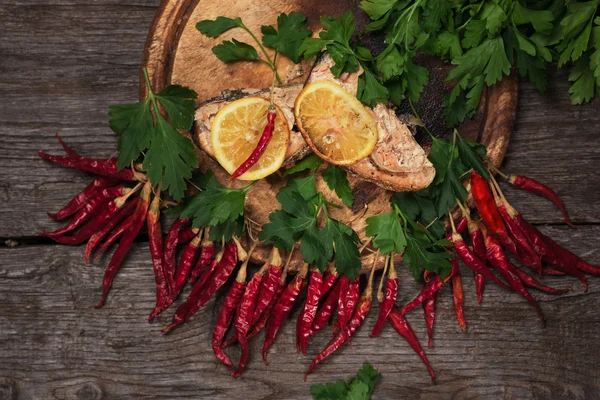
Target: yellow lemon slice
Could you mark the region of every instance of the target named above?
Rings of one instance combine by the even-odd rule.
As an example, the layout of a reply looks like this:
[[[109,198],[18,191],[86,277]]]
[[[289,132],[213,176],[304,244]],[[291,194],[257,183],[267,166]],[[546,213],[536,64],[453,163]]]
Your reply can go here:
[[[296,99],[294,111],[297,125],[308,144],[318,156],[330,163],[340,165],[346,165],[353,164],[370,155],[376,145],[378,137],[377,123],[370,112],[363,106],[357,98],[337,84],[329,81],[317,81],[307,85]]]
[[[268,100],[257,97],[247,97],[228,104],[218,112],[212,124],[211,135],[211,142],[215,156],[220,165],[230,174],[234,172],[250,155],[256,147],[259,140],[267,123],[267,113],[270,104]],[[279,169],[284,161],[289,142],[290,133],[287,121],[281,109],[277,108],[277,114],[273,135],[264,153],[260,158],[258,162],[237,179],[249,181],[259,180],[273,173]]]

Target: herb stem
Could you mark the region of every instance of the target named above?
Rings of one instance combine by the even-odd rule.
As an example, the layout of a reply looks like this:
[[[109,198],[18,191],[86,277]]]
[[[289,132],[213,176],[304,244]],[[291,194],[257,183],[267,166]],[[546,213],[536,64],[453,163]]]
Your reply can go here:
[[[282,82],[280,78],[276,68],[275,61],[271,60],[265,48],[262,43],[250,29],[242,23],[241,28],[245,30],[253,39],[258,45],[265,57],[266,57],[267,61],[260,59],[264,62],[271,67],[276,77],[278,83],[281,84]],[[276,61],[276,54],[275,59]]]

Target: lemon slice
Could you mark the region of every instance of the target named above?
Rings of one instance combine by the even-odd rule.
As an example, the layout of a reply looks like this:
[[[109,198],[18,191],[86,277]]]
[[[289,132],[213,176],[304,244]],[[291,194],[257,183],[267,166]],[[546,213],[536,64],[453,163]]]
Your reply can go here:
[[[317,81],[307,85],[296,99],[294,111],[297,124],[307,143],[318,156],[330,163],[340,165],[346,165],[353,164],[370,155],[376,145],[378,137],[377,123],[370,112],[363,106],[357,98],[337,84],[329,81]]]
[[[234,172],[250,155],[255,148],[267,124],[267,113],[270,104],[268,100],[257,97],[247,97],[228,104],[217,113],[212,124],[211,135],[211,143],[214,150],[215,157],[221,166],[230,174]],[[260,158],[258,162],[237,179],[249,181],[259,180],[273,173],[279,169],[284,161],[289,142],[290,133],[287,121],[281,109],[277,108],[277,113],[273,135],[264,153]]]

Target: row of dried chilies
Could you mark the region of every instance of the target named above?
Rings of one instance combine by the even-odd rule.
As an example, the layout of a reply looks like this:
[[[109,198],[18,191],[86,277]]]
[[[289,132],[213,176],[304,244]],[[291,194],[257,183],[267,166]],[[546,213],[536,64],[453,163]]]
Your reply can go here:
[[[219,289],[235,276],[225,296],[213,331],[212,344],[215,355],[238,377],[249,359],[249,340],[265,329],[262,359],[267,363],[267,352],[298,299],[305,299],[296,323],[296,348],[306,355],[309,339],[335,318],[331,340],[312,362],[305,375],[311,372],[316,365],[351,339],[363,323],[371,308],[375,265],[379,257],[377,253],[365,287],[361,290],[360,279],[351,280],[331,267],[324,273],[305,264],[293,278],[288,279],[289,253],[284,263],[277,249],[273,249],[267,262],[248,279],[248,261],[256,243],[246,252],[237,239],[216,246],[209,238],[209,229],[190,228],[188,220],[176,220],[163,238],[160,220],[160,186],[154,191],[144,174],[132,168],[118,170],[114,159],[106,160],[81,157],[59,139],[68,156],[55,156],[40,152],[41,157],[50,161],[96,174],[97,178],[57,213],[48,215],[57,220],[72,218],[64,228],[43,234],[60,243],[73,245],[87,242],[85,255],[88,262],[95,253],[97,257],[118,240],[118,245],[105,272],[101,300],[96,307],[102,306],[123,260],[143,226],[147,226],[156,284],[156,306],[149,316],[150,321],[173,304],[188,282],[193,287],[186,300],[177,308],[170,325],[162,331],[167,332],[186,321],[203,307]],[[451,229],[446,236],[454,247],[447,249],[459,257],[451,260],[452,270],[445,279],[433,273],[424,272],[424,286],[415,299],[402,307],[397,306],[398,278],[392,257],[384,257],[382,277],[377,292],[380,312],[369,336],[377,336],[388,322],[409,344],[422,359],[434,380],[435,375],[415,334],[405,318],[405,314],[422,305],[431,347],[438,291],[447,282],[451,283],[456,318],[462,330],[466,331],[463,303],[462,279],[458,259],[473,271],[476,284],[477,300],[481,302],[485,283],[489,281],[521,295],[535,307],[543,323],[544,318],[538,304],[527,288],[533,288],[549,294],[558,294],[572,289],[556,289],[543,284],[532,275],[510,261],[509,255],[538,275],[571,275],[579,278],[587,292],[586,273],[600,275],[600,267],[587,263],[540,232],[510,205],[493,177],[489,181],[472,171],[469,188],[480,219],[472,217],[468,208],[458,203],[460,215],[450,220]],[[552,190],[540,183],[522,176],[510,176],[507,180],[515,186],[529,190],[552,200],[562,211],[568,224],[572,225],[561,200]],[[240,359],[236,366],[223,350],[236,342],[241,348]],[[122,181],[137,183],[133,188],[121,185]]]

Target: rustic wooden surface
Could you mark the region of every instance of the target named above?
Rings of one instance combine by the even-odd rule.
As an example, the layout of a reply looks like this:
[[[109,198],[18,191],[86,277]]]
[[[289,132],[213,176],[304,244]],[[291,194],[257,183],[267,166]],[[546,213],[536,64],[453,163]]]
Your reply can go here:
[[[427,352],[439,378],[433,385],[419,359],[388,326],[377,340],[368,338],[368,329],[362,329],[355,340],[317,368],[305,384],[301,374],[311,360],[295,353],[293,323],[289,321],[271,349],[268,368],[258,358],[260,337],[255,343],[248,370],[236,381],[215,360],[210,347],[210,335],[220,302],[214,300],[189,323],[166,337],[159,332],[170,314],[150,325],[145,321],[153,301],[153,282],[146,242],[138,242],[117,279],[107,305],[101,310],[91,309],[98,299],[105,260],[93,265],[85,265],[81,247],[58,246],[37,238],[35,233],[57,225],[44,216],[46,211],[56,210],[90,181],[88,175],[48,165],[37,158],[36,150],[60,151],[53,137],[58,131],[78,152],[107,157],[115,151],[116,139],[108,128],[107,110],[109,103],[135,101],[138,90],[138,69],[148,28],[159,1],[155,0],[3,0],[0,8],[0,239],[0,399],[157,399],[161,398],[260,399],[309,398],[309,384],[352,376],[364,361],[370,362],[384,374],[373,396],[378,399],[417,398],[595,399],[600,397],[600,313],[600,278],[590,278],[590,291],[585,295],[575,279],[553,278],[544,281],[557,286],[573,285],[575,292],[556,297],[534,293],[546,315],[547,329],[542,329],[530,305],[517,296],[488,286],[482,306],[476,304],[472,279],[465,279],[467,334],[461,333],[455,321],[447,288],[441,294],[433,348]],[[548,201],[513,190],[507,191],[515,206],[547,233],[593,263],[600,264],[600,189],[600,133],[600,101],[580,108],[568,105],[566,73],[552,73],[549,93],[542,97],[528,84],[522,83],[517,125],[510,144],[504,168],[540,178],[561,193],[579,229],[566,229],[558,213]],[[407,302],[419,289],[406,272],[401,272],[401,302]],[[421,311],[416,309],[408,319],[424,344],[426,334]],[[311,357],[326,343],[328,336],[324,331],[310,343]],[[10,238],[20,245],[13,248],[4,245]],[[373,313],[365,323],[365,328],[375,322]]]

